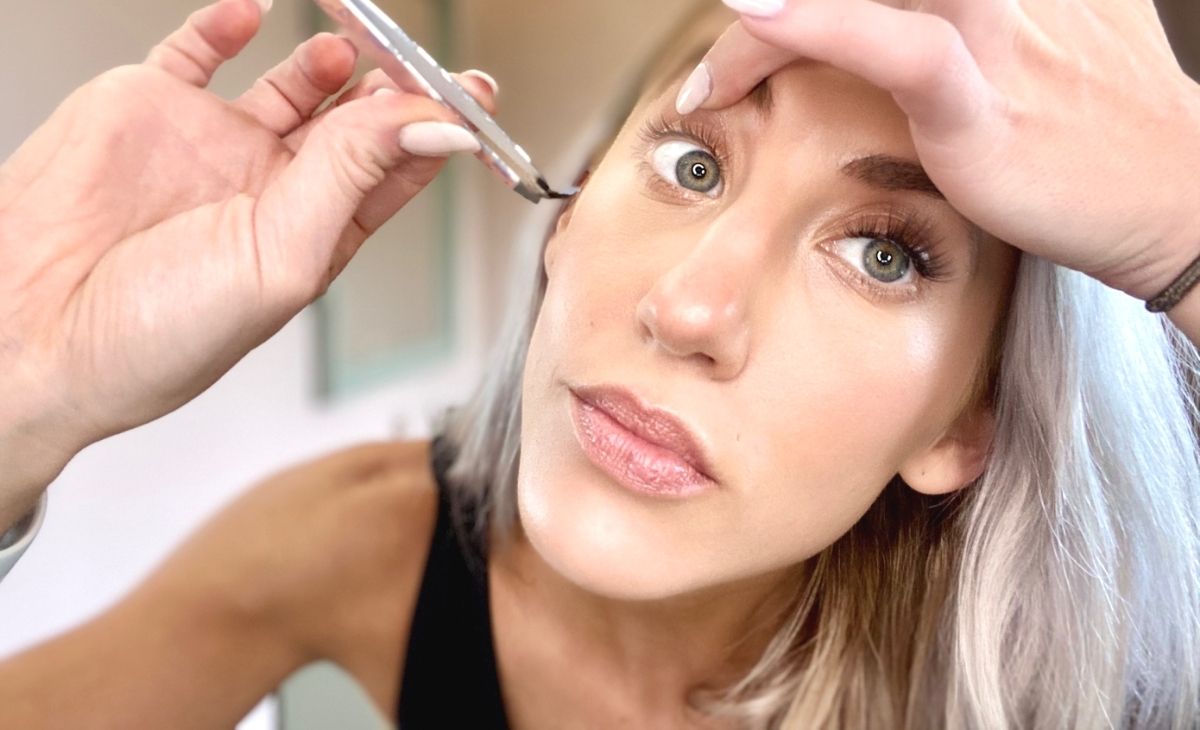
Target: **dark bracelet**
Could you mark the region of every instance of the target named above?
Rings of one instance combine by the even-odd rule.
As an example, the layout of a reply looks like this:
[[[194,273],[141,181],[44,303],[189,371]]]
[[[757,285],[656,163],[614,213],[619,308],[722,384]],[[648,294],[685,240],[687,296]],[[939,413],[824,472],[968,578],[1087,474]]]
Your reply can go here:
[[[1149,300],[1146,304],[1146,309],[1151,312],[1159,313],[1166,312],[1172,308],[1192,289],[1200,282],[1200,256],[1173,282],[1173,283],[1157,296]]]

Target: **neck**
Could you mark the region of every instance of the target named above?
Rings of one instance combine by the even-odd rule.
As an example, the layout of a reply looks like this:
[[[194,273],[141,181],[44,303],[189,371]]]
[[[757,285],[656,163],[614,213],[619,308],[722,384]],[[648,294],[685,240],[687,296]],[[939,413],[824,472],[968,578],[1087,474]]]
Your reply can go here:
[[[754,665],[785,618],[798,578],[795,567],[660,600],[636,601],[616,600],[591,593],[565,579],[543,560],[519,531],[513,538],[495,546],[490,563],[494,607],[518,625],[515,638],[538,636],[538,642],[521,642],[527,647],[538,643],[553,646],[552,654],[575,657],[591,673],[594,669],[617,693],[648,709],[664,710],[663,704],[686,705],[688,696],[696,689],[721,690],[738,680]],[[538,662],[535,647],[523,660]],[[498,637],[502,654],[505,643]]]

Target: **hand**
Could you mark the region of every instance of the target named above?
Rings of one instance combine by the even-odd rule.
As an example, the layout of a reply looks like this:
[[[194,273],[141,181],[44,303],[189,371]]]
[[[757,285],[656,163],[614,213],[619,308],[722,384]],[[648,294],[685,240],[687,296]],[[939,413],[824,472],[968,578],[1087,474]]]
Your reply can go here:
[[[953,206],[996,237],[1022,249],[1087,274],[1143,300],[1157,295],[1200,254],[1200,92],[1175,61],[1151,0],[1066,0],[1059,2],[1001,0],[792,0],[769,18],[771,0],[725,0],[744,13],[711,50],[691,84],[681,105],[720,109],[741,99],[764,78],[801,57],[835,65],[891,92],[909,119],[920,161]]]
[[[254,0],[223,0],[194,14],[184,27],[154,49],[145,63],[108,72],[73,94],[0,170],[0,402],[0,526],[21,516],[5,513],[6,490],[31,504],[37,493],[80,448],[101,438],[157,418],[199,394],[325,290],[366,238],[435,177],[444,160],[412,155],[400,147],[400,129],[422,120],[455,121],[452,113],[426,97],[390,87],[391,94],[372,94],[386,82],[376,73],[345,94],[326,114],[313,114],[351,78],[356,53],[348,41],[328,34],[314,37],[232,103],[204,90],[216,69],[248,44],[259,28],[262,13]],[[409,150],[446,153],[478,144],[463,130],[457,135],[424,126],[424,148],[418,134],[409,135]],[[462,76],[461,80],[488,109],[494,108],[493,88],[479,76]]]

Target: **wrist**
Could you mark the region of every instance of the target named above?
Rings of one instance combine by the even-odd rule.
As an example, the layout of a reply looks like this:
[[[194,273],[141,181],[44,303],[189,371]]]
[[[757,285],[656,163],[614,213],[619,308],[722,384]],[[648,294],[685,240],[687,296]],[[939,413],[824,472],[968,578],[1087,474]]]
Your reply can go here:
[[[1188,132],[1179,142],[1176,158],[1182,162],[1180,175],[1169,177],[1164,184],[1164,195],[1169,204],[1168,209],[1159,211],[1158,219],[1161,226],[1157,240],[1149,249],[1147,258],[1138,269],[1138,273],[1128,285],[1119,287],[1134,297],[1148,302],[1169,292],[1169,288],[1188,283],[1184,276],[1200,256],[1200,176],[1195,171],[1200,169],[1200,87],[1193,84],[1188,95],[1194,102],[1185,106],[1191,112],[1180,115],[1190,120],[1181,127]],[[1196,287],[1188,288],[1172,309],[1183,304],[1185,299],[1191,299]]]
[[[0,420],[0,532],[10,527],[33,509],[46,489],[78,451],[86,445],[83,439],[73,439],[61,420],[55,417],[50,409],[38,405],[30,395],[40,391],[36,388],[7,387],[0,391],[0,401],[6,405]]]

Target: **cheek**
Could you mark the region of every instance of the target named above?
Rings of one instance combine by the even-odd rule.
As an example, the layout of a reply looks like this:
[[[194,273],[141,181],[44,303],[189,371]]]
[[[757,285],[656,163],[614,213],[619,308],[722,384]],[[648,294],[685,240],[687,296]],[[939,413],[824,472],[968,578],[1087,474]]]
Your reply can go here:
[[[749,534],[757,534],[762,550],[774,552],[781,562],[788,552],[795,561],[814,555],[842,536],[872,504],[906,460],[931,445],[949,424],[955,405],[968,385],[963,376],[973,368],[967,348],[959,347],[942,318],[873,309],[851,301],[848,291],[813,285],[777,320],[773,347],[761,355],[756,367],[739,385],[737,402],[747,404],[726,442],[736,445],[734,458],[753,496],[740,519]]]

